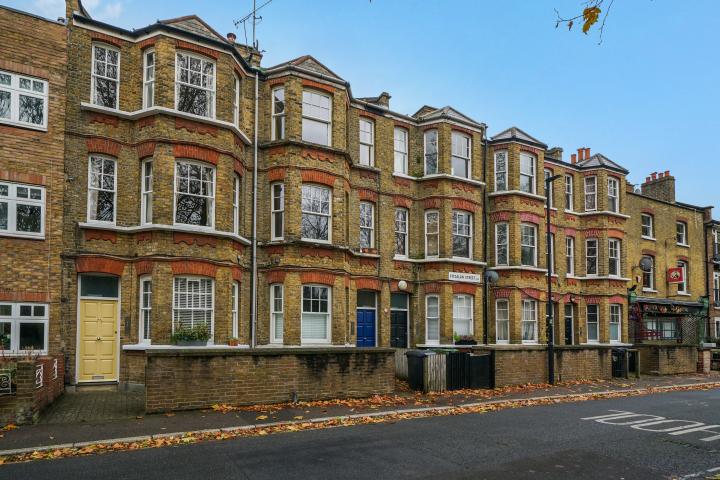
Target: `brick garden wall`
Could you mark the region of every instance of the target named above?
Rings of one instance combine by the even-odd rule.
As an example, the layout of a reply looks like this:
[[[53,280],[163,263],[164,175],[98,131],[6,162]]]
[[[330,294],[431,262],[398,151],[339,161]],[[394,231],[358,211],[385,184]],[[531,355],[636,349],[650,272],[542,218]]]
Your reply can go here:
[[[40,412],[64,392],[64,365],[62,358],[58,358],[58,368],[56,376],[53,367],[54,357],[41,357],[35,360],[21,360],[16,363],[16,369],[13,374],[17,386],[13,394],[0,396],[0,424],[12,423],[19,424],[33,423],[38,419]],[[36,382],[36,369],[38,364],[43,364],[43,372],[42,385],[38,386]],[[0,370],[4,369],[8,366],[3,366]]]
[[[687,345],[637,345],[636,347],[640,353],[640,366],[642,374],[666,375],[671,374],[693,373],[697,372],[698,354],[697,346]]]
[[[234,405],[288,402],[296,395],[297,400],[311,400],[348,397],[361,397],[392,392],[394,388],[394,354],[392,349],[373,349],[333,348],[329,349],[271,349],[248,351],[175,350],[147,351],[146,378],[146,409],[148,413],[206,408],[214,404],[229,404]]]

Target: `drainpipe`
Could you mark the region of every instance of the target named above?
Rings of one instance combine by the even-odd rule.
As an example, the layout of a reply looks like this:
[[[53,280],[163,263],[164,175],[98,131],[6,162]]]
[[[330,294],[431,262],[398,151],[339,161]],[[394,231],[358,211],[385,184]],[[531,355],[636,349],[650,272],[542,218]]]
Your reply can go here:
[[[251,295],[251,322],[250,326],[251,348],[256,348],[257,304],[257,206],[258,184],[258,120],[259,114],[258,110],[259,106],[259,75],[256,70],[255,77],[254,127],[253,150],[253,194],[252,217],[252,252],[251,256],[252,264]]]
[[[486,133],[487,126],[483,130],[483,181],[485,185],[483,188],[483,207],[482,221],[484,237],[483,246],[483,261],[487,263],[488,257],[488,242],[489,238],[488,225],[488,204],[487,181],[488,141]],[[488,300],[489,288],[487,280],[483,274],[483,344],[488,345]],[[485,270],[488,269],[486,264]]]

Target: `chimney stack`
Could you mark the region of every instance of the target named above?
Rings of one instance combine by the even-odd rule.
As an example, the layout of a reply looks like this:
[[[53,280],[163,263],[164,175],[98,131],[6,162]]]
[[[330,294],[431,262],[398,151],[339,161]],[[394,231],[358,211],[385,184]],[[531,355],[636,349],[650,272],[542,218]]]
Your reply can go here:
[[[591,156],[591,149],[589,148],[584,148],[585,154],[585,158],[586,160],[590,158]]]
[[[577,149],[578,161],[582,162],[584,159],[585,148],[579,148]]]
[[[576,164],[577,162],[577,155],[578,154],[575,153],[571,154],[571,162],[572,164]]]
[[[658,180],[657,179],[657,172],[653,172],[651,175],[652,181]]]
[[[228,32],[226,36],[228,41],[229,42],[232,44],[235,44],[236,38],[236,34],[235,34],[231,32],[229,34]]]
[[[641,185],[641,194],[654,199],[671,203],[675,203],[675,178],[671,176],[670,171],[667,170],[663,172],[654,172],[645,179],[645,183]]]

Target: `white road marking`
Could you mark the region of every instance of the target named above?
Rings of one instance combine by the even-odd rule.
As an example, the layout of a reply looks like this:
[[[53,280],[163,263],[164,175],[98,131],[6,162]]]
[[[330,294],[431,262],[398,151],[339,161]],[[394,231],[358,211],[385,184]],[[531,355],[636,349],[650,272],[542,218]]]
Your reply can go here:
[[[608,410],[609,414],[580,418],[584,421],[592,420],[597,423],[616,426],[626,426],[638,430],[656,433],[664,433],[675,436],[699,432],[704,432],[714,434],[700,439],[701,441],[710,442],[720,440],[720,425],[707,425],[701,422],[688,420],[674,419],[669,419],[656,415],[617,410]],[[653,426],[662,425],[665,424],[684,424],[684,425],[661,428],[647,428]]]

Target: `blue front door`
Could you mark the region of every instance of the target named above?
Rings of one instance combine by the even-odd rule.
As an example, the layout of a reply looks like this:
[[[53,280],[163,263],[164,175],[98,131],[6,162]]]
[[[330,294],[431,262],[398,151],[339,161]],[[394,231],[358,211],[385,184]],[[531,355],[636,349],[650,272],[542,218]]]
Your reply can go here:
[[[375,310],[367,309],[357,309],[357,347],[375,347],[376,327],[376,322],[375,318],[376,314]]]

